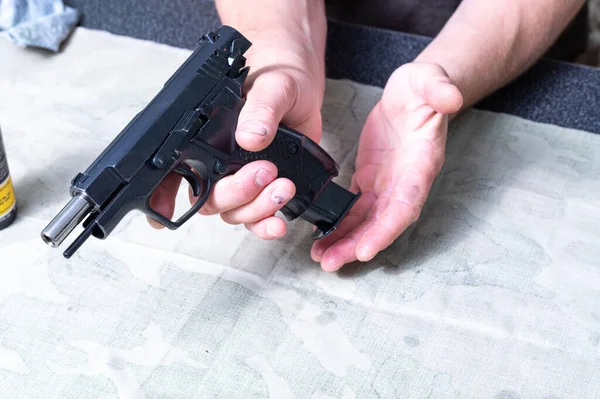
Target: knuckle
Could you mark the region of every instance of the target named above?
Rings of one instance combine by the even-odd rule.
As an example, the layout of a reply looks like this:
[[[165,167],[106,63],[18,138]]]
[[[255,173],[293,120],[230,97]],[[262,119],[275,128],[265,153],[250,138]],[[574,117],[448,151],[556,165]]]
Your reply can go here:
[[[282,73],[281,75],[279,89],[282,95],[283,94],[294,98],[298,92],[298,87],[297,80],[288,73]]]
[[[259,91],[255,91],[254,95],[250,97],[249,101],[251,110],[249,114],[260,119],[268,118],[270,121],[278,115],[281,114],[289,108],[296,98],[299,91],[297,81],[292,75],[286,72],[279,72],[266,75],[262,81]],[[287,108],[285,110],[281,109],[283,107]]]
[[[245,202],[252,199],[256,196],[256,186],[252,180],[252,179],[246,176],[238,174],[233,182],[233,186],[230,191],[233,195],[232,196],[238,201]]]
[[[251,116],[244,120],[240,120],[238,127],[239,131],[243,133],[243,136],[238,136],[236,131],[236,139],[252,140],[252,142],[259,143],[269,139],[269,137],[274,135],[274,131],[273,128],[276,112],[273,105],[265,102],[253,105],[246,113]]]
[[[262,99],[254,104],[252,111],[252,115],[257,118],[262,119],[264,118],[269,120],[273,119],[277,112],[277,106],[276,102]]]
[[[290,74],[285,72],[281,72],[274,76],[272,84],[272,97],[277,104],[282,104],[289,108],[294,104],[298,96],[299,90],[297,79]],[[284,110],[288,112],[288,109]]]

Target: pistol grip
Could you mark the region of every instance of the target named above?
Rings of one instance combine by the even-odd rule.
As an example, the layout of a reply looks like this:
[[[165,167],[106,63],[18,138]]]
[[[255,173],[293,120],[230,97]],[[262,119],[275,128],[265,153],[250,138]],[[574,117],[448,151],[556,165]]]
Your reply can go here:
[[[240,149],[240,156],[247,162],[259,160],[267,160],[277,165],[279,177],[289,178],[296,186],[296,195],[280,210],[288,220],[293,220],[299,217],[316,226],[316,230],[313,235],[313,239],[320,239],[331,233],[338,225],[361,194],[354,194],[331,181],[334,177],[338,176],[339,168],[337,164],[326,151],[311,139],[296,131],[280,124],[273,141],[267,148],[258,152],[250,152]]]

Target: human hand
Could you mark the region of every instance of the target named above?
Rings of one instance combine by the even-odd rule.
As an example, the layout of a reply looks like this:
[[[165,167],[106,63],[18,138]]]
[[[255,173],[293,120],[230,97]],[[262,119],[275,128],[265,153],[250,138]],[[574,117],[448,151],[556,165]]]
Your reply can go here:
[[[294,31],[290,28],[273,32],[264,31],[252,36],[253,45],[246,54],[250,73],[244,87],[246,102],[240,113],[236,133],[236,140],[241,147],[249,151],[259,151],[267,147],[272,141],[280,122],[302,133],[318,143],[321,137],[321,109],[325,85],[324,60],[324,48],[318,38],[308,37],[301,31]],[[212,193],[199,212],[204,215],[218,214],[228,224],[243,224],[251,231],[263,239],[276,239],[286,234],[286,222],[282,219],[273,215],[295,195],[295,186],[289,179],[277,178],[277,169],[273,163],[266,161],[256,161],[246,165],[234,174],[223,178],[214,185]],[[175,206],[175,197],[181,182],[181,176],[173,174],[166,178],[154,193],[150,203],[151,207],[166,217],[172,218]],[[162,229],[160,224],[148,217],[151,226]],[[193,203],[195,199],[190,192],[190,199]]]
[[[451,83],[449,77],[439,65],[427,63],[410,63],[402,66],[393,73],[386,85],[381,99],[368,116],[360,138],[355,170],[349,190],[354,192],[361,191],[362,195],[336,231],[329,236],[315,242],[311,251],[311,257],[327,271],[335,271],[349,262],[371,260],[376,254],[389,246],[413,223],[418,219],[432,184],[443,165],[449,115],[459,111],[463,103],[463,98],[457,87]]]

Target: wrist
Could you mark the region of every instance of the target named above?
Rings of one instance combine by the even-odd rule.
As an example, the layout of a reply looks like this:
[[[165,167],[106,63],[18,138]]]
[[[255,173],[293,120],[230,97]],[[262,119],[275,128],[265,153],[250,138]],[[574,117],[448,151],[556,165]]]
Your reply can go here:
[[[215,0],[217,10],[222,23],[233,27],[245,36],[252,42],[265,38],[273,43],[279,40],[283,35],[283,41],[287,37],[299,38],[296,40],[306,40],[317,43],[320,47],[324,47],[326,31],[326,18],[324,0],[296,0],[292,1],[270,0]]]
[[[320,81],[324,81],[324,64],[327,27],[327,23],[324,4],[324,0],[296,0],[292,2],[277,0],[216,0],[216,4],[222,23],[233,27],[246,37],[252,44],[246,55],[249,65],[255,70],[269,65],[294,66],[304,69],[308,68],[313,76]]]
[[[286,72],[293,76],[308,76],[312,82],[323,93],[325,89],[325,75],[324,46],[325,38],[323,38],[323,44],[315,43],[308,39],[302,33],[292,30],[288,27],[280,30],[266,30],[256,31],[249,39],[253,44],[246,53],[247,60],[246,65],[250,67],[250,75],[273,69]]]

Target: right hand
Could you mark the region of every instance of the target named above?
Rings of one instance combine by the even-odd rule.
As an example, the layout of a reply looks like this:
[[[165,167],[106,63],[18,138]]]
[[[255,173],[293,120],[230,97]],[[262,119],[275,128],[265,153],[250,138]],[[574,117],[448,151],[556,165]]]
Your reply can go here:
[[[250,73],[243,88],[246,102],[240,113],[236,133],[236,142],[247,151],[259,151],[267,147],[273,140],[280,122],[320,143],[322,127],[321,110],[325,84],[324,57],[324,38],[306,37],[301,31],[269,32],[261,31],[250,39],[253,44],[246,54]],[[278,172],[274,164],[268,161],[256,161],[246,165],[234,174],[223,178],[214,185],[213,191],[199,213],[205,215],[218,214],[227,224],[242,224],[259,237],[265,239],[275,239],[286,235],[286,222],[275,215],[295,194],[295,186],[289,179],[277,178]],[[167,177],[152,196],[151,207],[168,218],[174,215],[175,197],[182,179],[177,175]],[[163,226],[149,218],[150,225],[159,228]],[[196,199],[190,195],[192,203]]]

